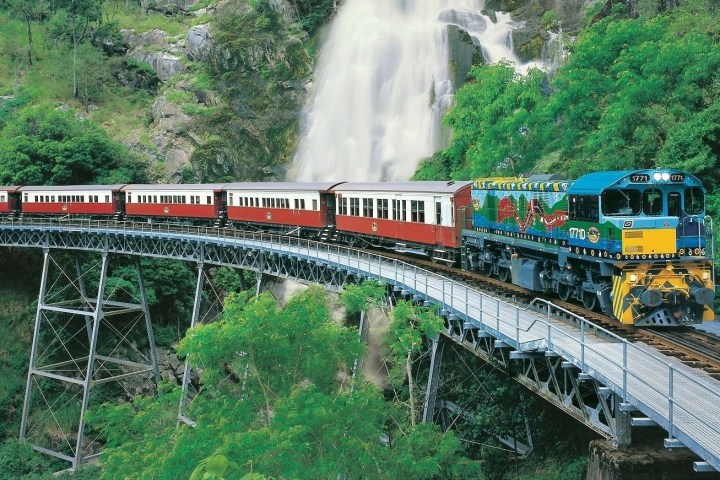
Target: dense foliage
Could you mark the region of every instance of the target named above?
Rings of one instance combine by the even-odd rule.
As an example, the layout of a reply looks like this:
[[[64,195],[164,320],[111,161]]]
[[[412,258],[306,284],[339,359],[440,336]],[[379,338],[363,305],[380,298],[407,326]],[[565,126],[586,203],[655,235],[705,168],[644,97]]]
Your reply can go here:
[[[0,126],[0,183],[7,185],[61,185],[84,184],[108,184],[140,182],[144,180],[144,166],[123,146],[113,141],[103,129],[91,122],[78,119],[73,113],[54,109],[44,106],[24,108]]]
[[[239,478],[252,473],[274,478],[398,478],[407,474],[417,478],[440,478],[461,475],[462,465],[457,465],[459,444],[451,433],[442,434],[432,425],[407,425],[403,408],[386,403],[379,391],[350,376],[353,362],[364,350],[356,330],[339,326],[331,320],[325,294],[320,288],[312,288],[292,298],[284,309],[267,293],[254,300],[242,294],[228,301],[223,321],[194,328],[181,343],[181,352],[188,355],[203,371],[203,391],[193,400],[190,414],[198,421],[195,428],[175,428],[179,393],[168,386],[158,400],[138,399],[131,404],[107,405],[92,417],[92,424],[102,429],[106,442],[102,478],[186,478],[194,471],[193,478]]]
[[[456,178],[541,172],[564,173],[572,177],[594,170],[631,168],[676,167],[698,174],[711,189],[719,182],[717,164],[720,151],[720,57],[717,3],[709,0],[687,0],[677,9],[630,19],[623,4],[619,2],[607,17],[595,17],[570,48],[569,57],[547,84],[543,73],[532,71],[525,77],[516,75],[508,64],[484,65],[473,69],[471,82],[460,90],[445,123],[456,131],[450,147],[427,163],[419,175],[439,174]]]

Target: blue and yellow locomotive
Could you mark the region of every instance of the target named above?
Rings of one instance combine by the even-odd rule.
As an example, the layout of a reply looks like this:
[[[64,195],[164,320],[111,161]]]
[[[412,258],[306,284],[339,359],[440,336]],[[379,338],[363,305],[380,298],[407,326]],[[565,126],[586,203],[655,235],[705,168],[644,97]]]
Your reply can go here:
[[[514,179],[478,179],[472,194],[472,228],[463,230],[464,243],[463,268],[480,270],[532,290],[555,293],[561,300],[575,299],[590,309],[597,308],[626,324],[641,326],[675,326],[693,324],[713,319],[714,283],[712,260],[711,222],[705,213],[704,190],[700,181],[692,175],[675,170],[656,170],[596,172],[571,181],[542,178]]]

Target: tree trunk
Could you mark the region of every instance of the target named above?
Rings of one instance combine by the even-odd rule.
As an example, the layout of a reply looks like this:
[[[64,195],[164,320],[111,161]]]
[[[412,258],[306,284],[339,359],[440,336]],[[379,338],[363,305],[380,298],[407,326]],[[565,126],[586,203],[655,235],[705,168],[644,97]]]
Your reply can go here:
[[[416,417],[415,405],[414,396],[414,386],[412,370],[412,350],[409,350],[406,359],[406,367],[408,378],[409,399],[410,405],[411,421],[411,425],[415,426],[417,422]]]
[[[32,66],[33,62],[32,61],[32,40],[31,21],[29,16],[27,17],[26,18],[27,25],[28,47],[28,66]]]

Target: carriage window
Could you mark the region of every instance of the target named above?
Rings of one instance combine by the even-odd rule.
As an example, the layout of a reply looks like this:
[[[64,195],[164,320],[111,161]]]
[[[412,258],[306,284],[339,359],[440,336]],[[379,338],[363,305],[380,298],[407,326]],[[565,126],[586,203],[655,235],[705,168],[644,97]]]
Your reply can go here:
[[[424,201],[411,201],[411,221],[414,222],[425,223]]]
[[[350,204],[350,215],[353,216],[359,216],[360,214],[360,199],[358,198],[350,198],[349,202]]]
[[[388,213],[388,199],[378,199],[378,218],[384,219],[388,219],[389,218]]]
[[[609,216],[620,215],[636,215],[640,213],[641,201],[641,196],[639,190],[631,189],[624,190],[614,189],[610,189],[603,192],[601,199],[602,201],[602,213]]]
[[[569,219],[574,220],[597,222],[599,218],[599,211],[598,204],[599,197],[592,195],[571,195],[569,198]]]
[[[663,212],[662,198],[662,194],[660,190],[654,189],[649,189],[643,192],[643,212],[647,215],[659,215]]]
[[[344,197],[338,199],[338,214],[341,215],[347,215],[348,211],[348,204],[347,199],[348,198]]]
[[[363,216],[366,217],[373,217],[373,199],[363,198]]]
[[[668,215],[678,217],[680,216],[681,208],[681,198],[679,192],[672,192],[668,194]]]
[[[210,196],[207,196],[207,203],[208,205],[212,205],[212,200]]]
[[[313,208],[311,208],[315,211],[319,210],[318,209],[318,203],[317,199],[313,199],[312,202]]]
[[[6,200],[5,195],[0,195],[0,202],[5,202]]]
[[[28,194],[25,194],[24,197],[24,202],[28,202]]]
[[[300,202],[300,209],[305,210],[306,206],[305,203],[305,199],[301,199]]]
[[[436,209],[436,225],[442,225],[442,210],[440,201],[435,203]]]
[[[686,213],[691,214],[698,214],[702,212],[704,208],[704,199],[702,189],[695,187],[694,188],[690,188],[685,191],[685,209]]]
[[[55,200],[55,196],[53,196],[55,195],[51,196],[51,202],[53,202],[54,204]]]

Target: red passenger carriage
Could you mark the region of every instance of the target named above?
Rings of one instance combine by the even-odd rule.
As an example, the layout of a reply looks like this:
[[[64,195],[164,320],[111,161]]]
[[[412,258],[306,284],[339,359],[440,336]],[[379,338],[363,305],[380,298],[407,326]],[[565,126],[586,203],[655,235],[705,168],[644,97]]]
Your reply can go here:
[[[131,217],[157,217],[197,219],[220,219],[225,213],[223,194],[223,184],[161,184],[157,185],[137,184],[128,184],[122,190],[124,196],[126,216]]]
[[[18,192],[19,187],[9,186],[0,186],[0,215],[10,214],[15,212],[19,206],[18,195],[17,190]]]
[[[370,183],[343,183],[334,189],[337,207],[337,230],[354,234],[371,242],[401,251],[405,250],[425,253],[436,259],[448,261],[454,260],[461,246],[459,219],[470,206],[472,182],[392,182]]]
[[[79,215],[98,216],[109,216],[122,214],[122,202],[120,190],[124,185],[118,184],[116,185],[83,185],[61,186],[25,186],[18,189],[21,199],[23,213],[38,214]]]
[[[301,228],[322,229],[333,223],[334,211],[334,197],[331,189],[336,186],[339,182],[311,183],[267,182],[263,183],[232,183],[225,186],[227,200],[228,220],[240,224],[251,223],[277,226],[283,229]]]

